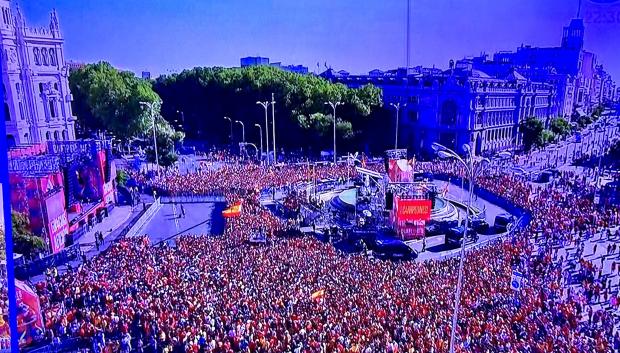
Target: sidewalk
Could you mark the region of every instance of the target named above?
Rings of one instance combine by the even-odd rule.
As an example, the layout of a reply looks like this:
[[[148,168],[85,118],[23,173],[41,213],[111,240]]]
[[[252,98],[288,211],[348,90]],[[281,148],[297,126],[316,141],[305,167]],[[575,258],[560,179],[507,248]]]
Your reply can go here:
[[[95,241],[95,233],[102,232],[104,237],[104,241],[105,243],[106,237],[128,220],[132,214],[132,206],[117,206],[113,208],[108,217],[104,218],[102,222],[98,223],[85,234],[77,240],[76,244],[79,244],[81,250],[87,253],[96,248]]]

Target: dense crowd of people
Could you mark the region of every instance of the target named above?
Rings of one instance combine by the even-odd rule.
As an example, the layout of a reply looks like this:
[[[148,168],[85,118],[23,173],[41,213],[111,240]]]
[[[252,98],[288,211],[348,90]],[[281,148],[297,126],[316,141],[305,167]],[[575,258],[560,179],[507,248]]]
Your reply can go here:
[[[7,277],[5,264],[4,262],[0,264],[0,349],[10,349],[10,333],[8,316],[9,310],[9,305]],[[4,236],[0,240],[0,241],[4,242]]]
[[[144,182],[161,194],[222,193],[230,203],[243,201],[241,216],[229,219],[223,237],[200,235],[179,237],[174,245],[151,246],[147,236],[122,240],[103,253],[66,274],[51,277],[38,288],[49,331],[55,337],[80,337],[90,340],[94,352],[345,352],[448,352],[449,340],[458,262],[454,259],[419,262],[390,262],[344,253],[311,237],[291,236],[295,226],[272,215],[258,203],[260,189],[288,187],[317,178],[339,178],[356,173],[347,167],[313,167],[301,165],[268,168],[246,164],[230,164],[185,175],[172,171]],[[536,189],[521,178],[510,175],[482,175],[475,183],[532,212],[531,224],[509,238],[468,252],[456,347],[456,352],[608,352],[620,348],[620,339],[614,342],[613,317],[603,310],[596,310],[580,291],[567,292],[563,259],[558,260],[549,241],[570,241],[618,224],[620,217],[619,209],[600,209],[592,203],[592,189],[581,177],[567,173],[547,187]],[[454,162],[418,163],[418,170],[461,176],[463,172]],[[583,262],[583,283],[587,293],[593,293],[597,264]],[[516,269],[524,273],[528,283],[517,293],[510,288],[511,272]],[[269,235],[269,245],[257,246],[245,242],[257,228]]]

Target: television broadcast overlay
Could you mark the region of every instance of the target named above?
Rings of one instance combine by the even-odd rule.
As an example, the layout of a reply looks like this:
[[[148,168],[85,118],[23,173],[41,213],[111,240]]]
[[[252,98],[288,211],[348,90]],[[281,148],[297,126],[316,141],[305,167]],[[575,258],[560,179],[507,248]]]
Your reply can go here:
[[[407,0],[379,1],[245,1],[160,0],[156,1],[0,0],[0,50],[6,136],[7,180],[3,185],[11,243],[5,244],[5,229],[0,229],[0,353],[401,353],[620,353],[620,58],[617,54],[620,31],[612,19],[620,0],[424,1]]]

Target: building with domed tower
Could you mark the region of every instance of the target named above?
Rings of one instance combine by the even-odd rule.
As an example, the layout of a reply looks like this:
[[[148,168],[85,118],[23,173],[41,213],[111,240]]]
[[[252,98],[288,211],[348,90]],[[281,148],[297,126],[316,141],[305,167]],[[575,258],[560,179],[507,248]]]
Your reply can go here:
[[[26,145],[51,141],[68,141],[75,140],[75,120],[71,108],[72,97],[68,81],[69,68],[66,63],[64,53],[64,40],[60,30],[59,20],[55,10],[51,10],[49,25],[41,27],[28,25],[16,2],[9,0],[0,0],[0,7],[2,14],[0,21],[0,48],[2,64],[2,84],[4,92],[4,105],[7,143],[9,147],[17,145]]]

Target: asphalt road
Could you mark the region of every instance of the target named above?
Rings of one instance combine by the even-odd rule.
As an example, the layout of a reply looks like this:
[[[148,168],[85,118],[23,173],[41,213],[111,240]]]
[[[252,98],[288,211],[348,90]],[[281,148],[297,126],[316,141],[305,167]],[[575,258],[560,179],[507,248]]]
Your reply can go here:
[[[140,234],[148,234],[153,244],[163,240],[179,235],[186,234],[208,234],[219,235],[223,234],[225,224],[220,212],[225,208],[225,204],[221,203],[184,203],[182,206],[185,210],[185,217],[181,214],[181,204],[164,204],[161,208],[144,228],[140,232]]]

